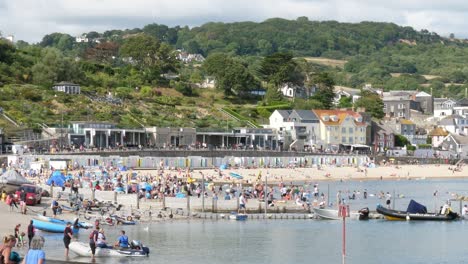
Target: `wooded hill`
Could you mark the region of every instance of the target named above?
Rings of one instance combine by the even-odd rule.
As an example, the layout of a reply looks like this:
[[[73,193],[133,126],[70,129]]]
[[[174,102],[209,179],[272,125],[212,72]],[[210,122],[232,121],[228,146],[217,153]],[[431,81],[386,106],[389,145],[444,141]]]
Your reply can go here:
[[[275,108],[305,108],[324,105],[313,101],[305,103],[300,100],[291,102],[269,92],[270,100],[241,96],[253,88],[276,89],[280,81],[290,81],[302,85],[314,85],[315,76],[325,73],[338,85],[360,88],[366,83],[389,90],[408,89],[432,91],[435,96],[462,97],[468,82],[468,67],[464,66],[468,58],[468,45],[462,40],[445,38],[426,30],[417,31],[410,27],[403,27],[390,23],[363,22],[354,24],[332,21],[318,22],[302,17],[295,20],[273,18],[262,22],[208,23],[198,27],[168,27],[164,25],[153,24],[134,29],[86,33],[87,42],[76,42],[75,37],[62,33],[55,33],[44,36],[40,43],[34,44],[19,41],[13,45],[0,39],[0,105],[8,115],[26,127],[35,127],[37,123],[57,124],[64,112],[64,120],[98,120],[115,122],[122,126],[193,126],[205,128],[226,127],[226,111],[240,120],[261,123]],[[68,81],[80,84],[84,94],[74,97],[58,94],[51,90],[51,84],[61,81]],[[204,55],[208,59],[203,63],[181,63],[175,59],[177,49]],[[209,91],[198,89],[194,84],[202,81],[206,75],[219,75],[218,90]],[[100,99],[109,94],[124,101],[123,105],[115,105]],[[284,59],[284,67],[276,67],[274,57]],[[246,125],[243,121],[231,121],[228,126]],[[177,74],[176,79],[168,80],[163,74]]]

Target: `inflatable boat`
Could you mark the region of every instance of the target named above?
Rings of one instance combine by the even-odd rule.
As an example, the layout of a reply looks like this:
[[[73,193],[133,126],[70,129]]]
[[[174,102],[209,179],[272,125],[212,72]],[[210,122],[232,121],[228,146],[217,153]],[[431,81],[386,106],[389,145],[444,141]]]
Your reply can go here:
[[[149,248],[145,247],[139,243],[138,244],[133,242],[132,240],[131,247],[127,248],[96,248],[95,257],[143,257],[149,255]],[[70,243],[69,248],[70,250],[79,256],[84,257],[92,257],[91,249],[88,243],[74,241]]]

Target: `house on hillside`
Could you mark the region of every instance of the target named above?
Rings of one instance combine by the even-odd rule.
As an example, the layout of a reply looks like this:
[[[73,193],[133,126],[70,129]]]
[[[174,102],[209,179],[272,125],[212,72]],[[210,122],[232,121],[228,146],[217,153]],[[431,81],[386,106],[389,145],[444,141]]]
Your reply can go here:
[[[430,131],[428,135],[432,140],[432,146],[433,148],[437,148],[441,145],[444,140],[449,134],[444,128],[440,127],[437,127]]]
[[[310,87],[310,88],[293,84],[291,83],[284,83],[278,90],[282,93],[284,97],[293,98],[301,98],[305,99],[308,98],[313,95],[315,91],[315,87]]]
[[[212,76],[206,76],[204,80],[197,86],[200,88],[207,88],[212,89],[216,87],[216,81],[214,77]]]
[[[68,82],[61,82],[53,85],[52,89],[59,92],[63,92],[69,94],[81,94],[80,85]]]
[[[372,130],[373,132],[371,136],[372,146],[374,153],[384,152],[388,149],[393,149],[395,145],[395,135],[392,128],[387,124],[382,121],[377,121],[379,122],[372,121]]]
[[[446,98],[435,98],[434,101],[434,115],[433,113],[434,118],[439,119],[443,118],[443,117],[452,115],[455,107],[457,106],[457,102],[455,100]]]
[[[279,138],[283,144],[284,148],[302,150],[305,148],[311,148],[316,146],[320,127],[319,126],[319,121],[316,115],[310,110],[275,110],[269,118],[270,122],[269,127],[277,130],[278,132]]]
[[[351,88],[342,86],[336,86],[334,87],[335,91],[335,96],[333,100],[334,105],[338,105],[342,97],[343,98],[344,97],[351,98],[352,103],[355,103],[360,97],[360,95],[359,95],[361,91],[358,89]]]
[[[439,127],[443,128],[450,133],[454,134],[463,135],[468,135],[468,118],[458,115],[452,115],[446,117],[439,121]]]
[[[415,109],[425,114],[433,114],[433,110],[434,100],[433,96],[423,91],[416,93],[413,98],[413,100],[417,103]]]
[[[319,119],[320,123],[320,127],[319,140],[322,144],[322,148],[334,151],[338,151],[342,145],[351,146],[365,146],[366,142],[367,125],[360,114],[349,110],[312,110]]]
[[[391,93],[385,93],[387,92],[383,93],[383,98],[382,98],[384,105],[383,109],[386,116],[390,118],[401,118],[410,119],[411,100],[411,97],[408,95],[394,95]]]
[[[440,146],[442,150],[446,150],[451,152],[453,153],[453,157],[458,158],[464,158],[468,157],[468,136],[462,136],[451,134],[444,138],[444,139]]]

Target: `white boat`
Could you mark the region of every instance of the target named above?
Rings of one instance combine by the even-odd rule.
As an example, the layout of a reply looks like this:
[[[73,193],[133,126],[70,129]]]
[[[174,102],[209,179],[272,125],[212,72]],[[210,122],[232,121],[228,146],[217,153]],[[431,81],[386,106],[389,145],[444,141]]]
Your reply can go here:
[[[338,210],[334,209],[317,208],[313,208],[315,215],[319,217],[324,219],[335,220],[342,220],[343,217],[339,216]],[[357,212],[350,212],[349,217],[346,218],[357,220],[358,218],[359,220],[359,213]]]
[[[232,220],[243,221],[247,220],[248,216],[247,214],[231,214],[230,216],[229,214],[229,219]]]
[[[124,249],[118,248],[96,248],[95,257],[143,257],[149,255],[149,248],[142,246],[141,247]],[[84,257],[92,257],[91,249],[88,243],[74,241],[70,243],[69,248],[70,250],[79,256]]]

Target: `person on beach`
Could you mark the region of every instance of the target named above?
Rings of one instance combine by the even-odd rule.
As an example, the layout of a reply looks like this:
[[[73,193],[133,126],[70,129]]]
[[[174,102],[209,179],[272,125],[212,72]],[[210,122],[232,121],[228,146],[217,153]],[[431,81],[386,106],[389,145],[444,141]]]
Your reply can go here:
[[[21,260],[19,256],[20,255],[15,252],[11,250],[15,245],[17,240],[16,240],[15,236],[11,235],[7,236],[5,236],[3,240],[3,244],[0,248],[1,255],[0,256],[0,263],[11,264],[16,264],[20,262]]]
[[[391,209],[391,205],[390,207],[391,201],[391,197],[392,197],[390,193],[388,191],[385,196],[386,198],[386,204],[388,209]]]
[[[46,259],[45,254],[45,253],[42,249],[44,245],[45,241],[44,237],[40,236],[35,236],[32,240],[31,245],[30,243],[30,248],[27,253],[23,260],[22,264],[44,264]]]
[[[8,204],[9,206],[9,211],[12,212],[13,210],[13,205],[18,211],[18,206],[13,196],[13,194],[9,194],[6,199],[7,206]]]
[[[73,236],[73,231],[71,227],[71,223],[69,222],[68,222],[64,231],[64,235],[63,240],[65,248],[65,257],[68,257],[69,253],[69,245]]]
[[[96,243],[96,246],[102,248],[106,248],[108,247],[106,242],[106,238],[104,234],[104,229],[101,228],[99,231]]]
[[[20,195],[20,210],[22,214],[26,214],[27,207],[26,206],[26,193],[24,189],[22,189]]]
[[[96,246],[97,241],[99,232],[98,231],[98,225],[96,225],[96,228],[90,233],[89,238],[89,243],[92,255],[93,260],[95,256]]]
[[[246,205],[247,201],[243,192],[242,192],[239,198],[239,206],[238,213],[240,213],[240,211],[242,208],[245,215],[246,213]]]
[[[51,206],[53,213],[53,217],[55,218],[58,212],[60,207],[58,202],[57,200],[53,200],[52,203],[52,208]]]
[[[30,223],[27,228],[27,232],[29,245],[29,248],[31,248],[31,244],[32,238],[33,238],[35,234],[34,231],[33,220],[31,220]]]
[[[465,204],[463,208],[462,209],[462,217],[466,218],[468,214],[468,205]]]
[[[20,230],[21,224],[17,224],[14,229],[14,235],[16,240],[18,240],[20,235]]]
[[[342,203],[342,195],[341,190],[339,190],[336,196],[337,200],[337,206],[339,207]]]
[[[129,240],[127,234],[126,236],[124,229],[123,231],[122,229],[121,234],[118,238],[117,242],[115,244],[116,247],[127,248],[129,247]]]

